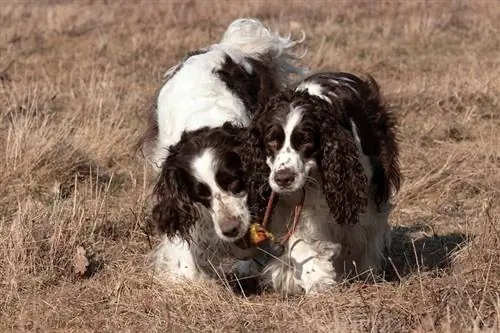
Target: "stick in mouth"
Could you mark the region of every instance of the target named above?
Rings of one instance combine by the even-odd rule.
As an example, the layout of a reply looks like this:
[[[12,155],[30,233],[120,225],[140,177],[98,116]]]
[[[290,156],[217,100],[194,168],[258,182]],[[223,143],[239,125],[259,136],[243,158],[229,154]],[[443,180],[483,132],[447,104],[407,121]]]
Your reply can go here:
[[[272,256],[279,257],[284,253],[286,243],[294,232],[296,231],[300,217],[301,212],[305,198],[305,191],[303,188],[300,201],[296,206],[294,210],[294,215],[292,225],[284,236],[278,239],[270,232],[266,229],[270,219],[273,203],[277,195],[276,192],[273,191],[268,201],[264,218],[261,224],[257,223],[251,224],[248,232],[244,239],[238,242],[236,245],[242,248],[250,248],[248,247],[258,248]]]

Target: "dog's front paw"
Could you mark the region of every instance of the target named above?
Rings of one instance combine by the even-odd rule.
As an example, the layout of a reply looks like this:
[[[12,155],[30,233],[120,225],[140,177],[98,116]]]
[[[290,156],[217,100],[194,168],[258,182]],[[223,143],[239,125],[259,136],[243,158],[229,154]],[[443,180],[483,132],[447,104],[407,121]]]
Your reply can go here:
[[[304,265],[301,277],[302,286],[306,295],[316,294],[325,292],[328,289],[335,285],[336,281],[336,274],[332,264],[329,260],[322,260],[318,258],[313,259],[309,265]]]
[[[336,281],[332,278],[326,277],[312,283],[307,283],[304,287],[305,296],[306,295],[316,295],[324,293],[331,289],[336,285]]]

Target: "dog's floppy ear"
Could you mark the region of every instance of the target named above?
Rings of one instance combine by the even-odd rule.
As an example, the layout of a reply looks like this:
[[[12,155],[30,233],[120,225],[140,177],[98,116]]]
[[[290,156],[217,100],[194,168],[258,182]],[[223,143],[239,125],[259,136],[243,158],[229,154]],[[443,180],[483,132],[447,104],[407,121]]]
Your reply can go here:
[[[167,163],[164,163],[160,176],[154,188],[153,194],[155,198],[155,203],[152,213],[153,222],[157,230],[171,238],[177,235],[187,241],[190,241],[190,230],[194,225],[198,217],[198,212],[189,197],[187,190],[189,183],[189,176],[186,171],[179,168],[167,167]]]
[[[264,215],[268,200],[271,194],[271,189],[268,183],[270,169],[266,162],[266,157],[261,138],[261,129],[256,127],[251,127],[247,133],[244,144],[242,144],[239,153],[242,159],[244,167],[247,171],[248,175],[247,198],[247,202],[252,215],[261,219]]]
[[[353,224],[358,222],[359,215],[363,210],[366,204],[367,179],[363,171],[363,167],[359,161],[357,148],[350,131],[337,120],[323,122],[321,133],[321,150],[320,169],[323,185],[323,191],[331,212],[338,224]]]

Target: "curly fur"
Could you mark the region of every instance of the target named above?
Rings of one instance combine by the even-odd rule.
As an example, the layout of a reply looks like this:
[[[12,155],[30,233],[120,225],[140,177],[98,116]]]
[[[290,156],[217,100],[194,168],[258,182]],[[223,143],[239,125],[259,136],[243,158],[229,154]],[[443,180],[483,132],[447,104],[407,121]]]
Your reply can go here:
[[[323,191],[331,213],[338,224],[353,224],[358,222],[359,215],[366,205],[366,187],[367,181],[361,164],[358,158],[358,153],[347,117],[343,112],[345,108],[345,102],[339,99],[334,101],[332,105],[319,98],[296,92],[293,101],[293,105],[308,110],[309,114],[306,116],[317,128],[320,143],[317,162],[323,186]]]
[[[342,224],[356,224],[359,220],[359,214],[363,211],[366,204],[365,193],[367,181],[361,165],[357,156],[357,149],[350,132],[337,121],[333,119],[325,119],[321,127],[321,157],[319,165],[323,187],[323,191],[331,213],[337,223]]]
[[[190,240],[190,230],[195,223],[199,218],[199,213],[188,194],[186,181],[189,177],[184,170],[173,167],[166,166],[161,172],[159,179],[154,188],[153,192],[156,202],[152,211],[152,219],[155,223],[155,227],[160,233],[164,233],[169,237],[173,237],[180,233],[186,240]]]

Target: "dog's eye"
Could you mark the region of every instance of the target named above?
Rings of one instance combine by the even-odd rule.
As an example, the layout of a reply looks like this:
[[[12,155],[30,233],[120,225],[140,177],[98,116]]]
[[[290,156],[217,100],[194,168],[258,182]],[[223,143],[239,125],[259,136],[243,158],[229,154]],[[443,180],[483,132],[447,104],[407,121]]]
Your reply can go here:
[[[211,196],[211,192],[208,186],[202,183],[198,183],[196,186],[196,193],[199,198],[204,199],[209,199]]]
[[[235,180],[229,184],[228,189],[231,193],[237,194],[243,191],[243,183],[239,180]]]
[[[220,187],[222,189],[227,192],[234,194],[238,194],[245,190],[246,186],[246,182],[245,181],[247,176],[246,172],[241,169],[237,170],[220,170],[216,175],[216,180]]]
[[[311,156],[315,151],[315,145],[312,143],[306,143],[301,146],[300,150],[302,153],[306,158]]]
[[[245,183],[243,179],[242,181],[243,178],[239,178],[238,176],[233,176],[228,179],[228,183],[227,190],[228,191],[234,194],[238,194],[244,191],[245,187]]]
[[[299,149],[310,142],[308,134],[303,132],[294,132],[291,139],[293,145],[295,149]]]
[[[315,139],[313,134],[308,132],[294,132],[291,139],[292,145],[296,150],[302,153],[304,157],[309,157],[315,152],[317,144],[316,145]]]
[[[274,152],[278,151],[279,144],[277,140],[273,140],[269,142],[267,142],[267,147],[269,151]]]
[[[274,125],[272,126],[271,126],[266,130],[265,141],[267,149],[272,152],[275,152],[280,149],[281,146],[284,140],[284,133],[281,127],[282,126]]]

